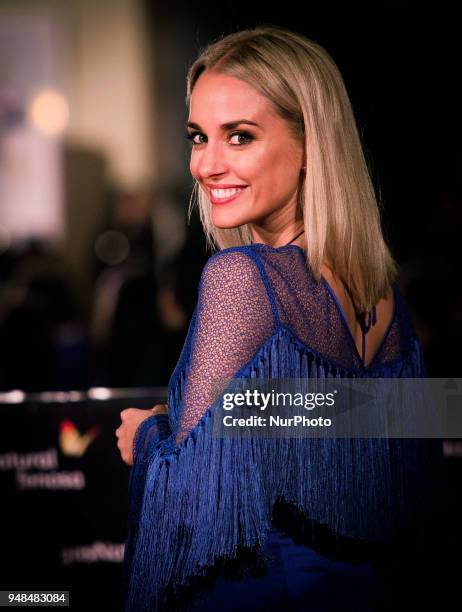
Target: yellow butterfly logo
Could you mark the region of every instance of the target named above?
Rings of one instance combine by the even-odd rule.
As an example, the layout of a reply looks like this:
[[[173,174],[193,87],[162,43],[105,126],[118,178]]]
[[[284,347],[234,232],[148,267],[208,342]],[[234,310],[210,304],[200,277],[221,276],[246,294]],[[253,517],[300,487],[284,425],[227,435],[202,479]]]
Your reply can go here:
[[[100,431],[98,427],[93,427],[82,436],[71,420],[64,420],[60,422],[59,435],[59,445],[61,450],[64,455],[72,457],[80,457],[85,453],[92,441],[96,438]]]

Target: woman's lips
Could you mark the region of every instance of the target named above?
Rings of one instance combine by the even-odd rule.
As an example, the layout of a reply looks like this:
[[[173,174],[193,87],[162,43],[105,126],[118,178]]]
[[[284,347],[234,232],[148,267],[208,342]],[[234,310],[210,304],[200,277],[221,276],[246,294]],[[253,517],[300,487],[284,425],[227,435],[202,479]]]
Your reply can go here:
[[[210,193],[210,200],[212,204],[220,205],[221,204],[225,204],[235,200],[236,199],[243,193],[246,188],[247,187],[242,187],[244,188],[241,188],[235,193],[228,197],[222,198],[215,197],[213,196],[211,190]]]

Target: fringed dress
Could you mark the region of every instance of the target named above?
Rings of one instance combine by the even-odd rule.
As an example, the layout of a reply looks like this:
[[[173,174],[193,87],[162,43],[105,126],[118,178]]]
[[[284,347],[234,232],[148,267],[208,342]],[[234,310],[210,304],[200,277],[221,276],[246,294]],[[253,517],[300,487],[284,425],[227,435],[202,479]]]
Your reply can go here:
[[[427,507],[429,485],[442,455],[438,441],[411,439],[220,438],[212,435],[213,381],[229,378],[286,379],[290,378],[427,377],[420,346],[398,286],[393,284],[394,310],[385,335],[368,365],[358,351],[339,301],[323,276],[318,283],[307,266],[304,251],[296,245],[273,248],[262,243],[222,250],[209,258],[201,277],[198,299],[181,355],[168,385],[168,414],[149,417],[138,428],[134,444],[134,462],[130,476],[128,536],[125,549],[124,611],[133,612],[164,610],[264,610],[355,611],[383,609],[386,595],[378,567],[397,554],[399,540],[419,523],[422,509]],[[374,322],[375,308],[367,326],[363,320],[363,336]]]

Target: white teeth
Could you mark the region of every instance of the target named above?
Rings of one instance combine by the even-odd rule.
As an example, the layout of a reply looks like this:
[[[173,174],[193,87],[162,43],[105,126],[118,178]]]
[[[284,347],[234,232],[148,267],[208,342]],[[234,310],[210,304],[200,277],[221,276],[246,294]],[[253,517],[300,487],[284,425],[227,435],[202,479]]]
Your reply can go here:
[[[220,198],[224,199],[230,197],[235,194],[241,191],[245,188],[231,188],[229,189],[211,189],[211,193],[214,198]]]

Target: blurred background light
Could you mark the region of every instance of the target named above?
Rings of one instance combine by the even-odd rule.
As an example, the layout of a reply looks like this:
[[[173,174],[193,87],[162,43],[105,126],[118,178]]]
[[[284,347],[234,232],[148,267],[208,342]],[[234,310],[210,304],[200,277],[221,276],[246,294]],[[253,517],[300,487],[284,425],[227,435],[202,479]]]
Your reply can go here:
[[[106,400],[111,398],[111,389],[103,387],[94,387],[89,389],[87,394],[89,399],[98,400]]]
[[[16,389],[9,391],[0,393],[0,403],[13,404],[21,403],[26,399],[26,395],[23,391]]]
[[[33,96],[29,103],[27,112],[29,120],[39,131],[48,136],[57,136],[63,133],[69,124],[69,106],[65,97],[59,91],[51,89],[46,89],[39,92]]]

